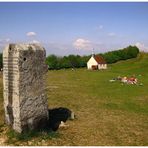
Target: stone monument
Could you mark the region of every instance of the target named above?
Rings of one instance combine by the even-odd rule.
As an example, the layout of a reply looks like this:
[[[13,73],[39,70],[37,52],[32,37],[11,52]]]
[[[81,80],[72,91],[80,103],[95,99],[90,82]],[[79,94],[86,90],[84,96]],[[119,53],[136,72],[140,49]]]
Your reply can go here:
[[[20,133],[25,131],[28,130],[32,130],[44,127],[48,120],[48,107],[47,98],[45,92],[44,76],[47,71],[47,66],[45,63],[46,56],[46,52],[44,48],[37,44],[10,44],[4,49],[3,54],[3,76],[4,94],[3,92],[4,98],[5,120],[6,123],[12,126],[14,130]]]

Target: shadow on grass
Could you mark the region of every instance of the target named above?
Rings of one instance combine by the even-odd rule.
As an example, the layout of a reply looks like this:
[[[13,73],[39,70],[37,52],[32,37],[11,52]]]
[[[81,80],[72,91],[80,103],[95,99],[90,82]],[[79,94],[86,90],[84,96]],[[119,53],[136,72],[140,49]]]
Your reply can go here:
[[[22,133],[18,133],[13,130],[10,127],[7,133],[8,141],[7,139],[7,144],[10,144],[17,145],[17,143],[20,144],[20,142],[25,142],[30,141],[34,139],[39,139],[45,140],[59,138],[60,134],[57,131],[61,122],[61,121],[65,122],[69,119],[71,119],[71,116],[72,112],[67,108],[63,107],[59,107],[59,108],[48,109],[49,114],[48,115],[48,120],[40,120],[43,122],[38,122],[37,128],[36,129],[38,130],[31,130],[28,128]],[[39,140],[35,140],[37,141]]]

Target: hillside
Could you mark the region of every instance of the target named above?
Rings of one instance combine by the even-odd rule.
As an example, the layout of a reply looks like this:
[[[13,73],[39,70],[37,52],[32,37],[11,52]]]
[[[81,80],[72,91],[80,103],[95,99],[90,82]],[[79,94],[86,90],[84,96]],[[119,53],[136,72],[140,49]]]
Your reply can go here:
[[[72,70],[70,69],[64,70],[55,70],[47,72],[47,94],[48,98],[49,108],[60,107],[60,106],[67,107],[75,112],[77,119],[66,122],[69,126],[66,128],[61,128],[55,133],[48,133],[44,132],[36,133],[32,133],[21,135],[17,134],[11,130],[7,129],[9,128],[3,124],[4,118],[2,90],[2,74],[0,77],[0,111],[1,115],[0,126],[0,145],[51,145],[58,146],[62,145],[71,146],[69,145],[77,146],[75,145],[84,146],[100,146],[104,145],[113,146],[137,145],[139,146],[148,145],[148,138],[147,134],[148,124],[148,95],[147,91],[148,81],[148,54],[144,53],[140,53],[137,58],[118,62],[114,64],[109,65],[107,70],[97,71],[89,71],[85,68]],[[123,85],[119,82],[109,82],[109,80],[118,76],[130,76],[135,75],[138,79],[139,82],[144,84],[142,86],[136,85],[129,85],[125,84]]]
[[[121,70],[125,70],[130,72],[131,70],[131,73],[136,72],[134,73],[139,74],[143,73],[147,74],[146,71],[148,71],[148,62],[147,64],[148,58],[148,53],[140,53],[137,58],[124,61],[121,61],[117,63],[112,65],[113,71],[116,71],[117,68],[121,73],[120,69]]]

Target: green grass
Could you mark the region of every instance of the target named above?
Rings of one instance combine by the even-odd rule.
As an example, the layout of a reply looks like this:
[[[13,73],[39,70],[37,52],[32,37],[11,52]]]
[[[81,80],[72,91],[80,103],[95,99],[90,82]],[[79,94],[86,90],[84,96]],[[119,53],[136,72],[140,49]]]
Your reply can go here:
[[[72,121],[68,121],[69,127],[59,129],[58,132],[49,133],[45,132],[33,133],[29,133],[25,135],[15,135],[7,126],[3,124],[4,116],[3,106],[2,87],[2,75],[0,78],[0,97],[1,95],[0,110],[1,115],[0,128],[1,133],[0,136],[0,142],[3,137],[6,139],[5,145],[58,145],[75,146],[77,145],[82,146],[91,145],[95,146],[110,145],[110,146],[137,145],[139,146],[148,145],[148,91],[147,93],[148,85],[148,54],[141,53],[137,58],[125,61],[121,61],[115,64],[109,65],[107,70],[97,71],[89,71],[85,68],[81,69],[77,69],[73,71],[71,69],[63,70],[55,70],[47,72],[47,87],[46,89],[48,98],[49,108],[60,107],[60,106],[67,107],[75,112],[77,119]],[[123,85],[119,82],[109,82],[109,80],[118,76],[130,76],[135,75],[138,79],[139,82],[143,83],[143,86],[135,85]]]
[[[9,129],[7,133],[7,136],[8,138],[6,142],[9,146],[9,142],[11,144],[16,143],[16,145],[19,145],[21,141],[22,142],[26,142],[28,143],[30,141],[34,141],[34,143],[31,142],[30,144],[33,145],[35,144],[35,142],[34,138],[35,139],[38,141],[36,142],[41,142],[43,140],[51,139],[56,138],[60,135],[59,134],[58,132],[54,132],[50,131],[52,132],[38,131],[29,131],[21,134],[14,131],[15,130]],[[39,143],[36,143],[36,145],[37,144]],[[37,137],[38,139],[36,139]]]

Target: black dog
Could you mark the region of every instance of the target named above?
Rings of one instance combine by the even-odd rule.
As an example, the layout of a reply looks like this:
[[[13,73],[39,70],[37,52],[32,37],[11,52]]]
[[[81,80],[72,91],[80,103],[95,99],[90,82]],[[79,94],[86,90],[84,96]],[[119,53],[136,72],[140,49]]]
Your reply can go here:
[[[49,122],[48,124],[49,128],[53,130],[54,131],[58,130],[59,126],[61,123],[61,121],[65,122],[69,119],[73,119],[74,117],[74,113],[70,110],[68,108],[60,107],[58,108],[50,109],[48,110],[49,118]]]

